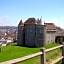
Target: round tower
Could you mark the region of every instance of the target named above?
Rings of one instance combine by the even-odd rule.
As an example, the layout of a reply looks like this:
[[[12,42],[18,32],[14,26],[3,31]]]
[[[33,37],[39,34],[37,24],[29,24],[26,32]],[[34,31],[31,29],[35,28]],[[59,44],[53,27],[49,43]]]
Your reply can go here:
[[[21,19],[18,25],[18,40],[17,45],[24,45],[24,23],[22,21]]]

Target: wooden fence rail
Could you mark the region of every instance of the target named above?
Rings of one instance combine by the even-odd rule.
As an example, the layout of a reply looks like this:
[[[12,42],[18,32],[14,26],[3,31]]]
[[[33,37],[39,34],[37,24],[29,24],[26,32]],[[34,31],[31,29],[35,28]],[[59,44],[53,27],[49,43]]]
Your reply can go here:
[[[41,48],[41,52],[40,52],[33,54],[29,55],[19,58],[7,61],[3,62],[0,63],[1,64],[16,64],[20,62],[24,61],[37,56],[41,55],[41,64],[46,64],[46,53],[50,51],[54,50],[58,48],[61,48],[62,50],[62,57],[59,58],[51,63],[52,64],[54,64],[61,60],[62,60],[62,64],[64,64],[64,45],[59,45],[61,46],[57,46],[49,49]]]

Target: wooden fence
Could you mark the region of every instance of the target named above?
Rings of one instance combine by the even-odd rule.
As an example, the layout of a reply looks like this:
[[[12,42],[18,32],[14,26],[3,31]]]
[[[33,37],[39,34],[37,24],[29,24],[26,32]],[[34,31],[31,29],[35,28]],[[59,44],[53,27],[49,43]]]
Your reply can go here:
[[[50,51],[54,50],[58,48],[61,48],[62,50],[62,56],[56,60],[51,63],[52,64],[54,64],[61,60],[62,60],[62,64],[64,64],[64,45],[59,45],[61,46],[57,46],[49,49],[42,48],[41,50],[42,51],[34,54],[29,55],[19,58],[11,60],[5,62],[1,62],[0,64],[16,64],[23,61],[27,60],[34,57],[42,55],[41,56],[41,64],[46,64],[46,53]]]

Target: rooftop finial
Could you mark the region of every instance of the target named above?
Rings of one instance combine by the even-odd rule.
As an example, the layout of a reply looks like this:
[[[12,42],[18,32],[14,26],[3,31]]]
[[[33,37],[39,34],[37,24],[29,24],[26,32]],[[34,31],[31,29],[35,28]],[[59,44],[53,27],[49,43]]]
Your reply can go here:
[[[40,19],[42,25],[44,25],[44,20],[42,19],[42,15]]]
[[[41,18],[42,20],[42,15]]]

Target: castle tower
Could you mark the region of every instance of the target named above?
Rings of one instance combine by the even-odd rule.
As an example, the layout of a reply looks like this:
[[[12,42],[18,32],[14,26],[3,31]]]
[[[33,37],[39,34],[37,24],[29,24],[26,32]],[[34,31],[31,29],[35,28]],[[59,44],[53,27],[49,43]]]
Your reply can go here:
[[[36,34],[35,41],[35,45],[38,47],[44,46],[45,44],[45,32],[46,34],[44,22],[42,19],[42,16],[41,18],[37,20],[36,29]]]
[[[29,18],[25,21],[24,26],[25,24],[24,28],[25,26],[25,45],[28,46],[33,46],[34,48],[35,44],[35,28],[36,22],[35,18]]]
[[[29,46],[36,47],[40,47],[44,45],[45,43],[45,38],[44,40],[45,36],[45,26],[41,24],[42,20],[40,18],[38,21],[41,23],[37,23],[37,20],[35,18],[28,18],[23,24],[22,19],[20,22],[18,26],[18,43],[16,44],[21,45]]]
[[[21,19],[18,25],[18,40],[17,45],[24,45],[24,23],[22,21]]]
[[[25,45],[30,46],[36,47],[40,47],[44,45],[44,25],[43,25],[40,23],[38,24],[36,19],[34,18],[30,18],[23,24],[25,24],[24,28],[25,26]],[[41,21],[40,19],[39,22]]]

